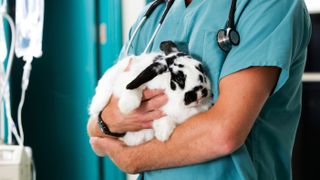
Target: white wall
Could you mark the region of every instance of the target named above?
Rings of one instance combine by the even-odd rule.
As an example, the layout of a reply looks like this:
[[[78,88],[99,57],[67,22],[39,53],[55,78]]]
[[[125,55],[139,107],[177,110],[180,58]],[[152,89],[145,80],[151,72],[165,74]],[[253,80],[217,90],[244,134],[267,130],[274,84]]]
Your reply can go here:
[[[310,13],[320,13],[320,1],[318,0],[305,0],[307,7]]]
[[[128,34],[129,30],[132,25],[136,20],[141,11],[145,5],[145,0],[122,0],[122,22],[123,30],[122,29],[123,36],[123,41],[125,42],[127,39]]]

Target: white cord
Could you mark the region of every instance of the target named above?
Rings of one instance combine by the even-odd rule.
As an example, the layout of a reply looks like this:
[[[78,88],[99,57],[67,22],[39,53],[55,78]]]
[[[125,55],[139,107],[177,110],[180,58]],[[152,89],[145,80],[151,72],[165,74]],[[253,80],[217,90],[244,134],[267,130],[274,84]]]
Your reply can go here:
[[[4,128],[5,124],[5,118],[4,109],[4,105],[1,101],[0,108],[0,117],[1,115],[0,119],[1,117],[0,126],[0,134],[1,132],[0,137],[0,145],[4,143],[5,135],[5,126]]]
[[[5,106],[8,123],[8,144],[13,144],[12,139],[12,133],[20,146],[23,145],[23,144],[19,135],[17,131],[16,125],[15,124],[11,115],[11,109],[10,98],[9,94],[5,96]]]
[[[24,142],[24,134],[22,122],[22,109],[24,104],[26,92],[27,89],[29,84],[30,73],[32,68],[31,64],[32,62],[32,58],[30,58],[26,60],[26,64],[24,66],[22,81],[22,90],[21,97],[18,108],[18,119],[19,131],[22,144],[23,146]]]
[[[19,145],[22,145],[21,142],[20,138],[17,132],[16,127],[11,115],[10,92],[9,94],[8,82],[11,71],[14,53],[16,38],[15,33],[16,35],[15,27],[14,23],[12,19],[6,12],[6,8],[5,8],[7,3],[6,0],[4,0],[3,3],[0,8],[0,12],[3,17],[8,21],[11,31],[11,45],[8,60],[7,66],[7,70],[5,71],[3,67],[3,71],[5,75],[5,77],[3,81],[0,93],[0,101],[2,104],[4,96],[4,98],[6,113],[8,121],[8,143],[12,145],[12,133],[13,133]]]
[[[13,144],[12,138],[12,134],[14,135],[19,145],[20,143],[21,145],[21,141],[19,136],[17,132],[17,130],[15,124],[11,115],[11,105],[10,92],[9,87],[7,84],[4,94],[4,106],[6,114],[6,115],[8,122],[7,127],[8,125],[8,138],[7,143],[9,144]],[[3,78],[5,74],[3,64],[1,67],[1,74]],[[2,83],[3,84],[4,84],[3,80]]]
[[[5,141],[5,112],[4,110],[5,106],[3,101],[0,101],[1,102],[0,105],[0,113],[1,117],[0,118],[1,118],[0,127],[1,128],[0,131],[1,135],[0,133],[0,142],[1,140],[0,144],[3,144]],[[4,66],[2,62],[0,65],[0,87],[1,87],[3,83],[3,79],[5,75],[4,68]]]
[[[14,23],[12,19],[9,15],[5,13],[5,10],[3,6],[1,6],[1,14],[8,22],[10,26],[11,30],[11,45],[9,54],[7,67],[6,74],[5,76],[3,85],[0,92],[0,102],[2,102],[2,99],[4,95],[4,92],[6,88],[9,78],[11,71],[13,59],[14,54],[14,50],[16,39],[15,32],[16,34],[15,27]]]
[[[0,144],[4,143],[5,139],[5,119],[4,108],[5,108],[4,104],[1,99],[0,102],[0,106],[1,110],[0,114],[1,115],[0,119],[1,117],[0,128],[0,142],[1,140]],[[5,76],[2,74],[5,74],[3,64],[1,64],[0,70],[1,72],[0,71],[1,82],[1,86],[0,86],[1,88],[3,84],[2,79]],[[0,10],[2,15],[2,11],[4,11],[6,6],[6,0],[2,0],[1,3]],[[2,24],[3,22],[4,21],[0,21]],[[3,26],[3,24],[0,25],[1,26]],[[4,39],[3,39],[4,41],[6,40]]]
[[[18,123],[20,136],[22,144],[19,144],[23,146],[24,142],[24,133],[22,125],[22,117],[21,119],[22,110],[25,98],[25,90],[22,90],[21,97],[18,108]]]
[[[8,125],[8,134],[7,143],[9,144],[13,144],[12,138],[12,134],[14,135],[19,145],[20,143],[21,145],[21,141],[19,136],[17,132],[17,130],[15,124],[11,115],[11,106],[9,86],[7,86],[4,93],[4,101],[3,108],[5,108],[6,115],[8,122],[7,127]],[[0,72],[1,77],[4,77],[5,73],[3,63],[0,67]],[[4,121],[3,123],[3,132],[4,130]],[[3,85],[3,79],[1,79]]]

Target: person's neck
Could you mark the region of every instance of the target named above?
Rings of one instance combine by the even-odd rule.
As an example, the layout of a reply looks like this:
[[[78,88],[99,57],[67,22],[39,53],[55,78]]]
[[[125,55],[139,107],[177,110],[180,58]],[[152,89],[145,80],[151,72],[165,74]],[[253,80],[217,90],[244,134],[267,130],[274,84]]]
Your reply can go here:
[[[191,0],[185,0],[186,7],[187,6],[193,1]]]

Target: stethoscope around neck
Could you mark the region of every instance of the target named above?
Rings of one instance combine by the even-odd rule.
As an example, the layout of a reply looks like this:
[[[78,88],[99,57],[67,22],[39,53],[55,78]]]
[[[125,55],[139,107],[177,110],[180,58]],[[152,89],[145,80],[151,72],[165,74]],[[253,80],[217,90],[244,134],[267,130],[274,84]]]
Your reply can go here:
[[[240,36],[238,32],[234,23],[234,19],[236,8],[236,4],[237,0],[232,0],[227,23],[227,27],[223,29],[220,29],[217,34],[217,42],[219,47],[226,53],[227,53],[231,50],[233,45],[235,46],[239,45],[240,41]],[[147,53],[152,44],[160,29],[165,19],[175,0],[155,0],[150,6],[138,24],[136,28],[133,32],[133,33],[125,50],[126,55],[130,54],[129,53],[129,50],[138,32],[157,7],[161,4],[166,2],[166,7],[153,34],[152,35],[146,47],[143,52],[143,54]]]

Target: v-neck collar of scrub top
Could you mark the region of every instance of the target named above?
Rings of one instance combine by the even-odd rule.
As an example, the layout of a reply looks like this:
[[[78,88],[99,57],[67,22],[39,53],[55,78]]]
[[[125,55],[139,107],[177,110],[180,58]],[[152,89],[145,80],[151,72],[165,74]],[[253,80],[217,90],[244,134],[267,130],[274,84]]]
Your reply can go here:
[[[201,0],[192,0],[192,2],[187,6],[186,7],[185,0],[175,0],[175,1],[167,16],[168,19],[170,19],[170,21],[175,21],[179,23],[185,23],[185,21],[189,16],[193,14],[194,11],[198,9],[197,7],[198,7],[205,1]],[[166,20],[164,20],[164,24],[162,25],[164,25]]]
[[[187,14],[187,13],[192,12],[193,9],[200,4],[202,0],[192,0],[192,1],[187,7],[185,1],[186,0],[176,0],[174,3],[173,7],[170,9],[173,11],[179,11],[183,12]]]
[[[149,51],[150,52],[159,50],[157,46],[161,41],[169,39],[179,42],[186,43],[189,36],[188,35],[190,31],[193,31],[189,28],[191,28],[190,23],[192,23],[191,18],[190,18],[198,9],[198,7],[202,5],[205,1],[203,0],[194,0],[187,6],[186,7],[185,0],[175,0],[174,4],[172,6],[159,31],[157,36],[155,37],[154,42]],[[173,25],[175,27],[171,32],[169,36],[167,33],[163,34],[163,29],[170,29]],[[186,52],[188,51],[186,48]]]

